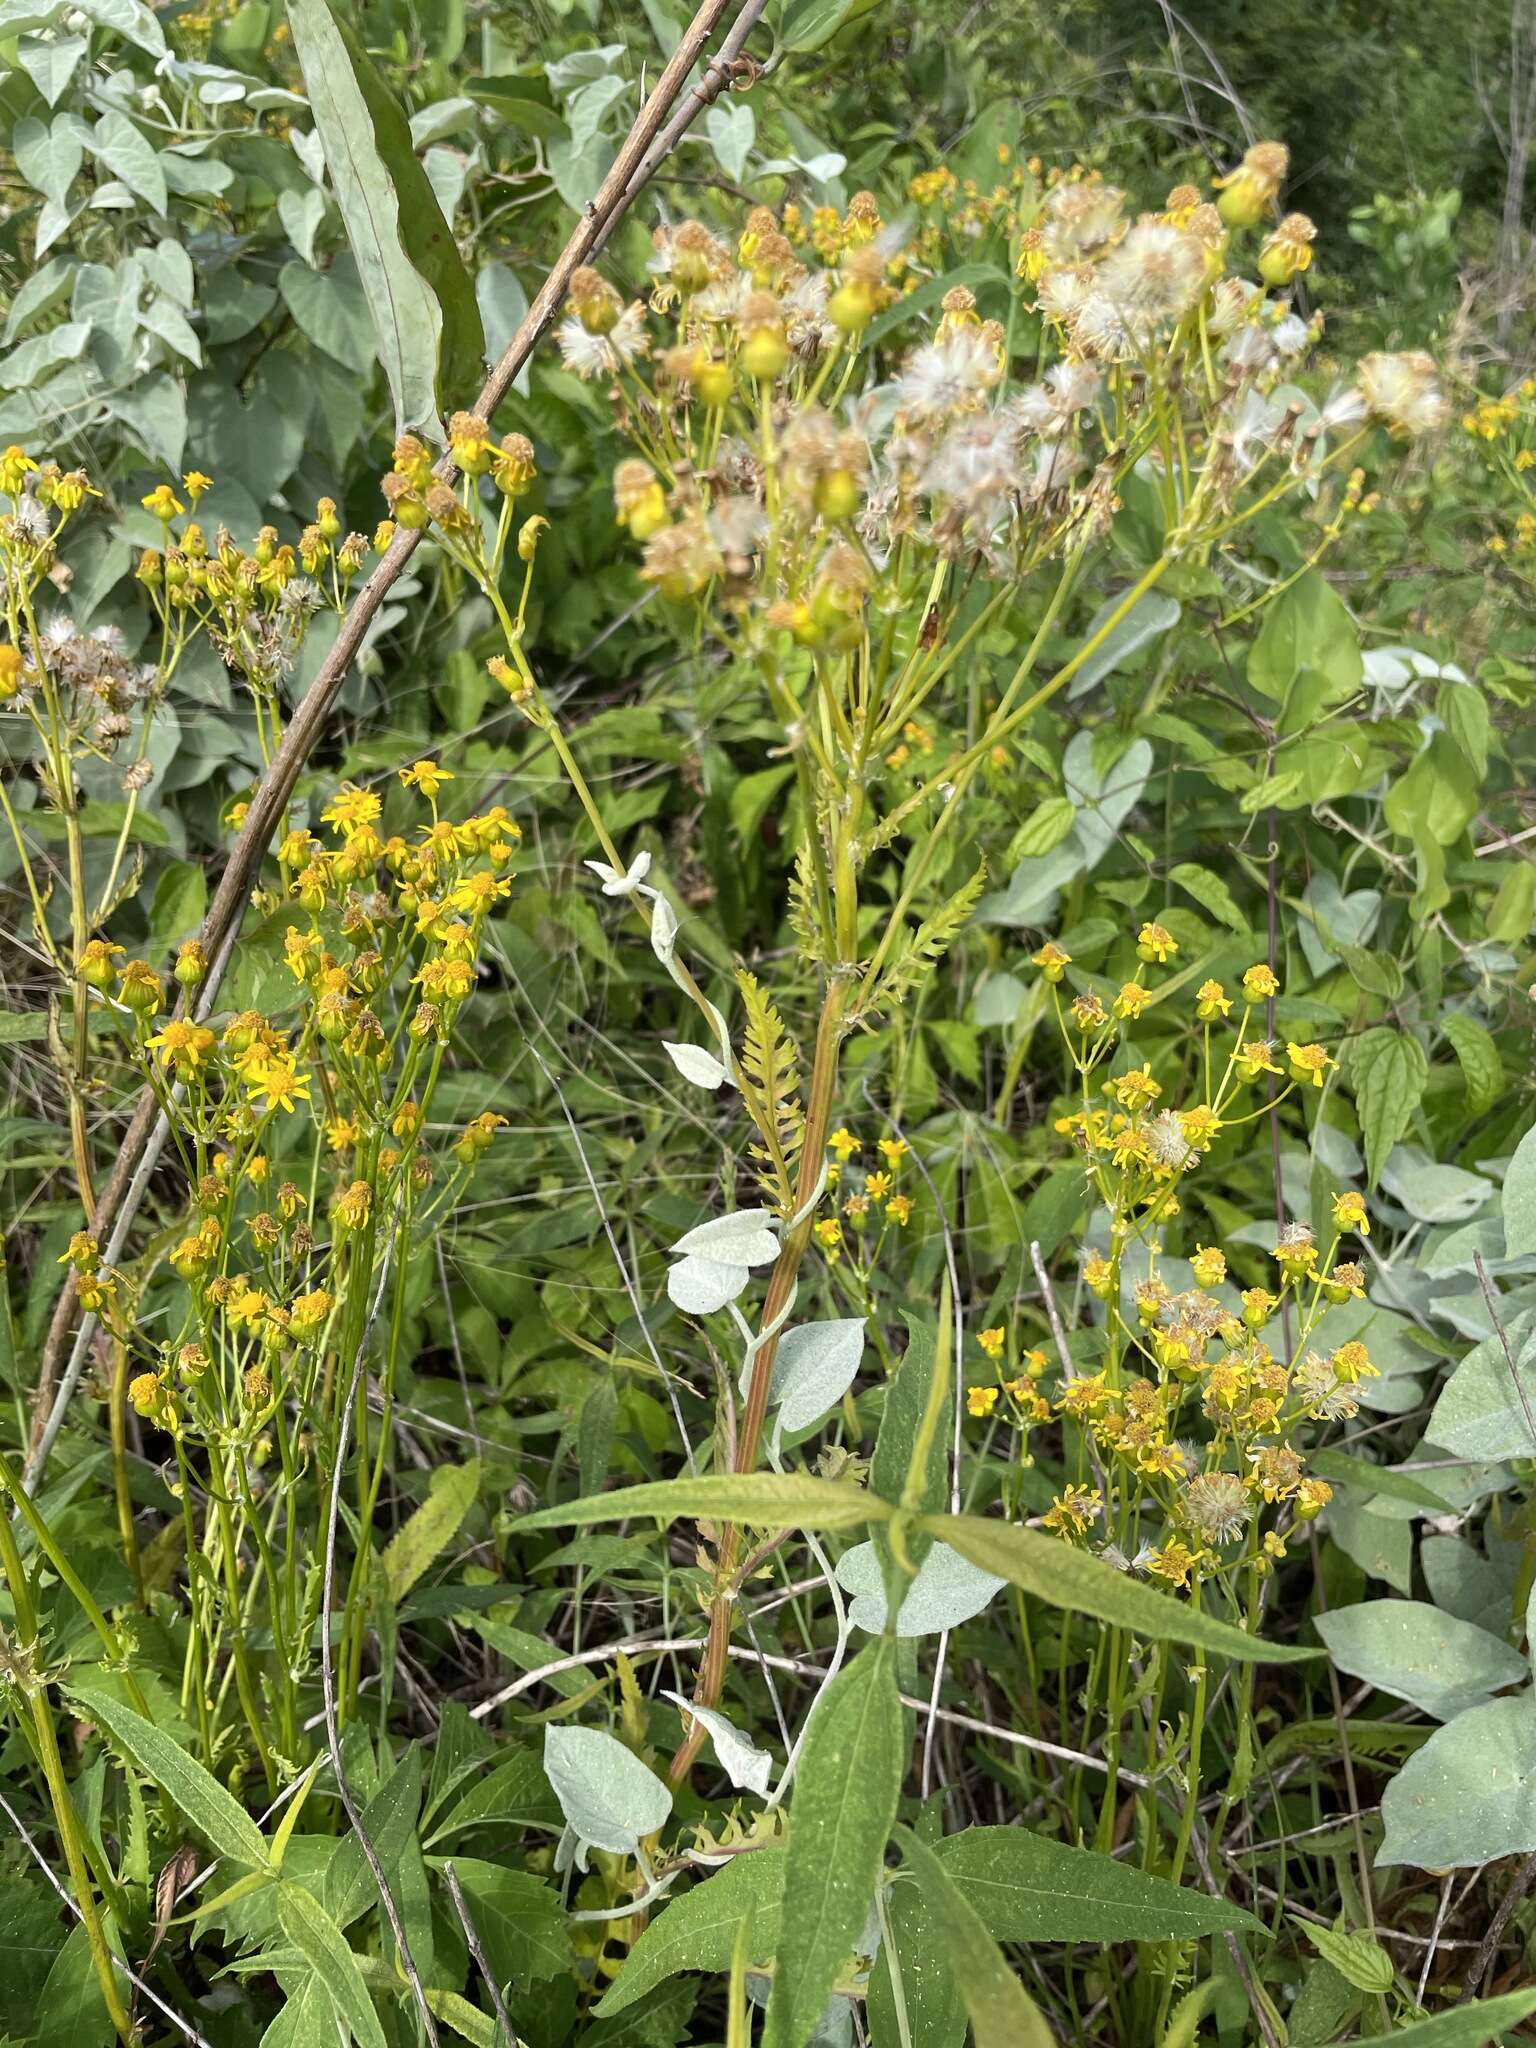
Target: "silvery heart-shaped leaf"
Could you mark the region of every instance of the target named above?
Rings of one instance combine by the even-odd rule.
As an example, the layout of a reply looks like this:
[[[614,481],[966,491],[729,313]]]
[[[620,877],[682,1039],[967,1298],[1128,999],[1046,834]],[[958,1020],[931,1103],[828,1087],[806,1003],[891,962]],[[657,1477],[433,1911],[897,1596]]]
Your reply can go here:
[[[699,1256],[687,1256],[668,1270],[667,1293],[674,1304],[688,1314],[711,1314],[737,1298],[751,1276],[746,1266]]]
[[[1528,1691],[1471,1708],[1437,1731],[1406,1763],[1386,1788],[1381,1805],[1386,1833],[1376,1858],[1378,1865],[1410,1864],[1436,1870],[1482,1864],[1536,1849],[1536,1698]]]
[[[1319,1614],[1315,1623],[1337,1667],[1445,1722],[1527,1676],[1525,1660],[1496,1635],[1429,1604],[1413,1600],[1373,1600]]]
[[[678,930],[677,918],[668,900],[657,891],[653,895],[654,907],[650,933],[653,950],[657,958],[664,966],[671,967]]]
[[[942,1541],[933,1542],[903,1600],[895,1631],[900,1638],[943,1632],[979,1614],[1006,1581],[975,1566]],[[849,1616],[854,1625],[874,1635],[884,1630],[887,1610],[879,1560],[872,1541],[853,1545],[838,1562],[835,1575],[843,1589],[853,1595]]]
[[[1365,946],[1373,935],[1380,916],[1382,898],[1379,891],[1367,889],[1343,895],[1335,878],[1323,868],[1315,871],[1302,898],[1310,915],[1298,921],[1297,931],[1304,955],[1314,975],[1321,975],[1338,962],[1339,955],[1331,949],[1334,945]]]
[[[1151,743],[1137,738],[1102,772],[1096,762],[1094,750],[1095,733],[1088,729],[1077,734],[1065,750],[1061,764],[1066,791],[1081,807],[1074,831],[1086,854],[1089,868],[1097,864],[1112,846],[1119,827],[1137,803],[1151,773],[1154,758]]]
[[[1442,1387],[1426,1433],[1453,1456],[1484,1460],[1531,1456],[1533,1450],[1526,1403],[1536,1403],[1536,1311],[1522,1310],[1507,1319],[1503,1339],[1497,1333],[1484,1338],[1465,1356]],[[1506,1339],[1514,1357],[1521,1385],[1517,1387],[1504,1347]]]
[[[743,1209],[702,1224],[689,1231],[672,1246],[673,1253],[685,1256],[699,1256],[725,1263],[753,1266],[771,1263],[778,1255],[780,1247],[772,1226],[777,1221],[771,1211],[760,1209]]]
[[[591,1845],[615,1853],[633,1852],[642,1838],[660,1829],[673,1809],[670,1788],[613,1736],[597,1729],[548,1726],[546,1732],[542,1766],[569,1825],[581,1846],[581,1866],[585,1868],[584,1848]]]
[[[766,1795],[773,1761],[768,1752],[759,1749],[720,1712],[694,1703],[681,1693],[664,1690],[663,1695],[686,1714],[701,1722],[710,1734],[718,1759],[734,1787]]]
[[[684,1079],[707,1089],[716,1090],[729,1078],[727,1070],[715,1056],[704,1049],[690,1044],[663,1041],[663,1046],[677,1071]]]
[[[1414,1218],[1422,1222],[1442,1224],[1464,1222],[1477,1213],[1493,1192],[1492,1183],[1483,1177],[1453,1166],[1440,1164],[1418,1146],[1400,1144],[1393,1149],[1381,1171],[1381,1184]]]
[[[782,1430],[792,1432],[807,1428],[836,1406],[854,1380],[863,1351],[865,1326],[863,1317],[808,1323],[788,1330],[781,1340],[775,1360],[773,1394],[779,1405],[779,1420]]]
[[[1068,691],[1069,699],[1077,699],[1102,679],[1122,667],[1144,647],[1170,632],[1181,616],[1180,602],[1155,591],[1144,594],[1112,629],[1071,681]],[[1085,641],[1090,641],[1125,600],[1123,591],[1105,601],[1083,632]]]

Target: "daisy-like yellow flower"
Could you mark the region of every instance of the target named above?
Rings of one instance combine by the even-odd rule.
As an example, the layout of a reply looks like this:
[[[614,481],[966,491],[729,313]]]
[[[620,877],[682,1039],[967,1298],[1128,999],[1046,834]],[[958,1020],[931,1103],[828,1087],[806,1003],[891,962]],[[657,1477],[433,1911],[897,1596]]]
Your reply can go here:
[[[432,760],[422,759],[398,771],[399,779],[404,786],[418,789],[429,799],[434,799],[442,785],[455,778],[453,773]]]
[[[1191,1574],[1198,1562],[1197,1554],[1181,1541],[1173,1540],[1147,1555],[1144,1566],[1148,1573],[1161,1579],[1176,1590],[1188,1588]]]
[[[877,1142],[877,1148],[889,1167],[894,1170],[898,1166],[901,1159],[906,1156],[909,1150],[908,1143],[903,1139],[882,1139]]]
[[[1073,956],[1052,940],[1046,943],[1032,958],[1032,963],[1041,969],[1049,983],[1057,984],[1061,982]]]
[[[828,1142],[840,1163],[845,1163],[855,1154],[861,1150],[861,1143],[852,1132],[845,1127],[840,1127],[830,1135]]]
[[[1209,978],[1198,988],[1196,1002],[1196,1016],[1201,1021],[1210,1022],[1226,1016],[1231,1008],[1231,999],[1226,996],[1222,984]]]
[[[1227,1267],[1224,1254],[1216,1247],[1198,1246],[1190,1261],[1191,1269],[1198,1284],[1203,1288],[1210,1288],[1220,1284],[1226,1279]]]
[[[967,1390],[967,1412],[973,1417],[985,1418],[991,1415],[996,1406],[999,1395],[997,1386],[983,1387],[977,1386]]]
[[[182,483],[194,507],[203,495],[213,487],[214,479],[201,471],[195,469],[182,475]]]
[[[1121,986],[1113,1006],[1115,1015],[1122,1019],[1137,1019],[1151,1000],[1151,992],[1138,982],[1127,982]]]
[[[162,484],[142,497],[141,504],[157,519],[166,524],[185,511],[185,507],[168,484]]]
[[[886,1171],[877,1171],[868,1175],[865,1182],[865,1193],[871,1200],[883,1201],[891,1193],[893,1186],[892,1176]]]
[[[146,1041],[148,1049],[160,1052],[164,1063],[179,1073],[196,1074],[205,1066],[216,1045],[214,1033],[205,1027],[174,1019],[167,1023],[160,1032]]]
[[[336,1200],[333,1206],[333,1213],[338,1229],[357,1230],[366,1225],[372,1207],[372,1189],[368,1182],[356,1179]]]
[[[253,1048],[251,1055],[240,1064],[241,1080],[258,1100],[264,1099],[266,1112],[277,1110],[291,1112],[299,1101],[309,1101],[310,1074],[298,1072],[296,1062],[289,1056],[270,1052],[263,1048]]]
[[[1269,965],[1259,963],[1244,971],[1242,986],[1245,998],[1250,1003],[1258,1003],[1278,994],[1281,985]]]
[[[1370,1227],[1363,1195],[1355,1191],[1346,1191],[1332,1197],[1333,1220],[1340,1231],[1350,1230],[1363,1237],[1369,1237]]]
[[[1186,1143],[1198,1150],[1207,1150],[1224,1127],[1223,1122],[1212,1107],[1203,1104],[1178,1113],[1180,1128]]]
[[[1252,1081],[1262,1072],[1278,1076],[1282,1071],[1273,1059],[1274,1046],[1267,1040],[1256,1040],[1241,1044],[1233,1058],[1238,1074],[1245,1080]]]
[[[909,1221],[912,1209],[912,1198],[904,1194],[891,1195],[885,1204],[884,1211],[886,1218],[902,1227]]]
[[[1144,960],[1164,964],[1179,951],[1178,943],[1171,933],[1161,924],[1155,921],[1150,921],[1143,924],[1138,934],[1137,943],[1137,956]]]
[[[995,1360],[1002,1356],[1006,1341],[1006,1331],[1003,1325],[981,1331],[978,1336],[978,1342],[983,1352],[989,1359]]]
[[[1289,1041],[1286,1048],[1291,1074],[1296,1081],[1318,1088],[1322,1088],[1327,1068],[1336,1066],[1337,1062],[1328,1055],[1325,1047],[1319,1044],[1300,1045]]]
[[[1141,1067],[1130,1070],[1107,1084],[1106,1091],[1123,1109],[1132,1110],[1157,1100],[1162,1092],[1160,1085],[1152,1077],[1149,1063],[1144,1062]]]
[[[322,821],[343,835],[349,835],[377,820],[382,812],[381,800],[375,793],[349,784],[342,787],[321,814]]]
[[[486,914],[495,902],[509,896],[511,892],[511,881],[485,872],[479,872],[462,878],[451,890],[448,901],[451,908],[477,917]]]

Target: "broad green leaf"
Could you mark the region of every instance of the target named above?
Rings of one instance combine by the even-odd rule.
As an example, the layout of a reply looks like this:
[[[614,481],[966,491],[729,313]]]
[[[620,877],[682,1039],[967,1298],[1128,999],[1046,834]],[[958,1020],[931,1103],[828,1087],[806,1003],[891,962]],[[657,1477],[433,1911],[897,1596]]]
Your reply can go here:
[[[105,2048],[116,2039],[91,1956],[89,1941],[84,1926],[76,1923],[57,1950],[38,1995],[34,2021],[27,2034],[33,2048],[99,2048]],[[15,1958],[7,1954],[7,1973],[15,1969]]]
[[[261,2038],[261,2048],[336,2048],[337,2028],[330,1999],[320,1978],[311,1971],[306,1971],[297,1989],[287,1996],[281,2009]]]
[[[65,115],[48,125],[31,116],[17,123],[10,139],[14,164],[31,187],[59,205],[64,204],[69,188],[81,167],[85,153],[81,137],[82,125],[77,118]]]
[[[1314,1657],[1311,1650],[1273,1644],[1136,1581],[1108,1563],[1038,1531],[988,1517],[924,1515],[917,1524],[929,1534],[944,1541],[982,1569],[1003,1577],[1053,1606],[1092,1616],[1147,1639],[1181,1642],[1247,1662],[1293,1662]]]
[[[819,1696],[804,1741],[792,1798],[781,1924],[762,2048],[805,2048],[842,1969],[860,1940],[882,1873],[905,1765],[906,1739],[895,1674],[895,1640],[882,1636],[858,1654]]]
[[[1323,687],[1318,704],[1337,701],[1358,687],[1363,675],[1363,662],[1354,626],[1342,601],[1318,571],[1312,568],[1265,607],[1262,626],[1248,659],[1247,676],[1253,688],[1276,703],[1283,701],[1308,670],[1319,678]]]
[[[683,1517],[733,1520],[761,1529],[799,1527],[821,1530],[845,1528],[888,1518],[892,1510],[886,1502],[852,1483],[828,1481],[801,1474],[760,1474],[691,1478],[642,1484],[540,1510],[522,1518],[518,1526],[526,1530],[613,1521],[638,1516],[656,1517],[667,1522]]]
[[[545,1728],[544,1769],[571,1830],[581,1843],[616,1853],[632,1853],[640,1840],[660,1829],[672,1811],[671,1789],[618,1739],[604,1730],[550,1725]]]
[[[439,1467],[432,1475],[427,1498],[395,1533],[381,1556],[391,1599],[398,1603],[455,1537],[477,1495],[481,1477],[481,1464],[473,1459],[460,1466]]]
[[[1489,906],[1486,922],[1487,937],[1510,947],[1519,947],[1529,932],[1536,913],[1536,868],[1528,862],[1522,861],[1508,866]]]
[[[338,2026],[362,2048],[388,2048],[386,2037],[354,1952],[323,1907],[307,1890],[286,1880],[280,1882],[278,1892],[278,1919],[284,1935],[303,1955],[326,1991]]]
[[[100,1725],[151,1780],[161,1787],[195,1830],[206,1839],[217,1854],[256,1870],[268,1868],[268,1848],[254,1822],[218,1781],[190,1756],[184,1746],[100,1687],[71,1678],[65,1689],[89,1717]]]
[[[1292,1917],[1321,1956],[1354,1988],[1375,1996],[1383,1995],[1391,1989],[1395,1980],[1395,1971],[1390,1958],[1373,1936],[1364,1930],[1345,1930],[1319,1925],[1294,1914]]]
[[[167,949],[195,933],[201,923],[207,901],[207,882],[204,868],[193,862],[174,862],[163,871],[156,886],[150,917],[151,935],[157,947]]]
[[[1536,1699],[1527,1691],[1472,1708],[1437,1730],[1387,1785],[1381,1804],[1386,1834],[1377,1855],[1378,1865],[1409,1864],[1433,1870],[1480,1865],[1536,1849]]]
[[[1141,797],[1154,763],[1153,749],[1147,741],[1138,737],[1106,763],[1096,746],[1097,733],[1085,730],[1075,735],[1062,756],[1062,775],[1067,790],[1081,808],[1073,830],[1087,857],[1087,866],[1092,867],[1107,854],[1122,824]]]
[[[1456,841],[1477,811],[1481,798],[1480,785],[1469,761],[1449,735],[1438,731],[1408,770],[1390,787],[1383,804],[1384,818],[1392,830],[1417,842],[1426,837],[1442,848]]]
[[[426,2001],[431,2012],[455,2033],[472,2044],[474,2048],[505,2048],[505,2033],[496,2020],[483,2013],[459,1993],[426,1987]]]
[[[1476,1019],[1464,1012],[1452,1012],[1440,1018],[1440,1028],[1455,1052],[1467,1085],[1469,1110],[1475,1116],[1493,1105],[1503,1087],[1503,1064],[1498,1048],[1490,1032]]]
[[[787,1433],[809,1428],[839,1403],[856,1376],[865,1345],[865,1318],[859,1317],[800,1324],[787,1329],[780,1340],[773,1363],[771,1401],[777,1406],[779,1423]],[[743,1371],[741,1392],[745,1395],[749,1371]]]
[[[376,143],[372,113],[327,0],[289,0],[288,19],[334,189],[371,314],[379,351],[394,399],[397,431],[421,427],[437,437],[436,369],[443,322],[437,299],[406,253],[402,235],[400,199]]]
[[[1166,636],[1182,617],[1180,602],[1159,591],[1146,592],[1107,634],[1071,680],[1067,696],[1074,701],[1108,675],[1121,669],[1148,645]],[[1083,630],[1083,641],[1092,641],[1124,602],[1123,589],[1108,598]]]
[[[1409,1126],[1423,1094],[1428,1075],[1428,1060],[1418,1040],[1388,1025],[1369,1029],[1351,1043],[1348,1065],[1363,1137],[1370,1184],[1374,1186],[1390,1153]]]
[[[145,135],[120,110],[113,108],[102,116],[94,129],[89,146],[96,157],[139,197],[145,200],[157,214],[164,215],[168,208],[168,196],[165,176],[157,153]]]
[[[1008,1964],[979,1914],[954,1882],[938,1854],[904,1826],[896,1831],[903,1855],[917,1879],[933,1923],[934,1934],[951,1967],[968,2014],[975,2048],[1054,2048],[1054,2038],[1044,2018]]]
[[[473,1829],[492,1824],[512,1828],[544,1828],[558,1833],[563,1823],[559,1805],[552,1792],[538,1757],[528,1749],[514,1751],[492,1767],[488,1762],[447,1811],[430,1823],[425,1845],[456,1840]]]
[[[1248,922],[1224,881],[1210,870],[1191,863],[1178,863],[1169,870],[1169,879],[1179,885],[1213,916],[1238,934],[1245,935],[1249,929]]]
[[[1504,1223],[1506,1256],[1513,1258],[1536,1253],[1536,1127],[1532,1127],[1521,1139],[1506,1171],[1501,1204]]]
[[[1021,859],[1042,857],[1060,844],[1071,832],[1077,816],[1077,806],[1069,796],[1054,795],[1043,799],[1031,815],[1018,826],[1009,842],[1006,860],[1010,867]]]
[[[451,228],[421,162],[404,112],[388,89],[353,29],[338,17],[334,22],[351,57],[354,74],[372,120],[374,141],[398,203],[398,229],[407,259],[435,295],[441,319],[436,378],[438,411],[443,414],[469,405],[482,384],[486,342],[475,286],[461,256]]]
[[[1497,2036],[1536,2012],[1536,1989],[1527,1987],[1490,1999],[1477,2001],[1395,2030],[1387,2040],[1400,2042],[1402,2048],[1486,2048]]]
[[[529,1872],[509,1869],[479,1859],[454,1857],[453,1866],[469,1902],[471,1915],[498,1981],[523,1985],[557,1976],[570,1969],[571,1945],[560,1897],[548,1882]]]
[[[47,1037],[48,1019],[45,1011],[17,1011],[6,1009],[0,1011],[0,1045],[40,1041]]]
[[[1255,1933],[1262,1924],[1238,1907],[1143,1872],[1118,1859],[1039,1836],[1024,1827],[993,1826],[969,1828],[935,1845],[945,1871],[997,1940],[1031,1942],[1091,1942],[1187,1940],[1222,1931]]]
[[[1319,1614],[1315,1623],[1337,1667],[1445,1722],[1525,1677],[1525,1659],[1495,1635],[1426,1603],[1409,1600],[1376,1600]]]
[[[660,1909],[630,1950],[618,1977],[595,2010],[601,2019],[618,2013],[682,1970],[719,1972],[729,1968],[736,1931],[744,1917],[751,1915],[757,1961],[767,1961],[777,1943],[786,1858],[783,1850],[772,1848],[740,1854]]]
[[[1503,1339],[1496,1333],[1474,1346],[1451,1374],[1440,1391],[1426,1434],[1433,1443],[1452,1455],[1484,1461],[1536,1455],[1527,1405],[1536,1411],[1536,1310],[1521,1310],[1506,1318]],[[1508,1361],[1512,1354],[1519,1377],[1519,1385]]]

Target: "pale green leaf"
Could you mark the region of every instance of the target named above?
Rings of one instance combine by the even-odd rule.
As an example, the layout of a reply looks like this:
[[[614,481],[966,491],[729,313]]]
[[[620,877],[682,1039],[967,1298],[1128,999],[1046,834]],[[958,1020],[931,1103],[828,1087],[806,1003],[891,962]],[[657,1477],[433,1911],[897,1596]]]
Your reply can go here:
[[[890,1505],[850,1482],[825,1480],[801,1474],[762,1473],[688,1478],[642,1484],[540,1510],[522,1518],[518,1526],[528,1530],[620,1520],[642,1515],[670,1522],[681,1517],[734,1520],[759,1529],[800,1527],[822,1530],[852,1527],[889,1518]]]
[[[777,1943],[786,1858],[782,1849],[771,1848],[737,1855],[719,1871],[695,1882],[687,1892],[674,1898],[651,1920],[631,1949],[619,1975],[596,2009],[600,2019],[619,2013],[680,1971],[722,1972],[730,1965],[736,1931],[744,1917],[752,1916],[756,1961],[767,1961]]]
[[[482,1469],[477,1459],[462,1465],[439,1467],[433,1474],[426,1499],[396,1532],[383,1552],[382,1562],[391,1597],[397,1604],[455,1537],[478,1493]]]
[[[1316,1626],[1338,1668],[1416,1706],[1444,1722],[1525,1677],[1525,1660],[1496,1635],[1423,1602],[1383,1599],[1331,1610],[1316,1617]]]
[[[1481,1865],[1536,1850],[1536,1699],[1527,1691],[1470,1709],[1436,1731],[1387,1785],[1381,1804],[1386,1833],[1376,1859],[1381,1865],[1409,1864],[1432,1870]]]
[[[969,1828],[935,1845],[945,1871],[997,1940],[1043,1942],[1183,1941],[1218,1932],[1257,1933],[1261,1924],[1239,1907],[1148,1874],[1122,1860],[1040,1836],[1024,1827],[995,1826]]]

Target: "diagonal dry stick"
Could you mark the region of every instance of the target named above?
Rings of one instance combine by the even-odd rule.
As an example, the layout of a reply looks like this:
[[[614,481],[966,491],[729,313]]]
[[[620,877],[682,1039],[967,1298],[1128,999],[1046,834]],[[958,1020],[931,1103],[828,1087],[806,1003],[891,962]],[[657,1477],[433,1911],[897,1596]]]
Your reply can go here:
[[[419,543],[420,532],[400,531],[343,618],[336,642],[294,713],[278,751],[256,791],[202,926],[200,940],[211,964],[193,1009],[199,1019],[211,1010],[266,851],[368,627]],[[695,113],[717,93],[712,66],[705,84],[673,115],[696,61],[733,0],[704,0],[642,108],[607,176],[473,405],[476,412],[490,418],[553,319],[574,272],[600,245],[661,162],[657,143],[676,144]],[[70,1271],[50,1324],[32,1409],[32,1437],[23,1483],[35,1487],[83,1369],[97,1319],[83,1316],[63,1372],[59,1372],[77,1309],[74,1273]],[[109,1266],[120,1258],[166,1129],[154,1094],[145,1088],[89,1226]],[[733,32],[721,57],[734,63],[744,39]],[[747,0],[741,12],[751,26],[762,12],[762,0]],[[449,481],[457,472],[446,457],[436,473]]]

